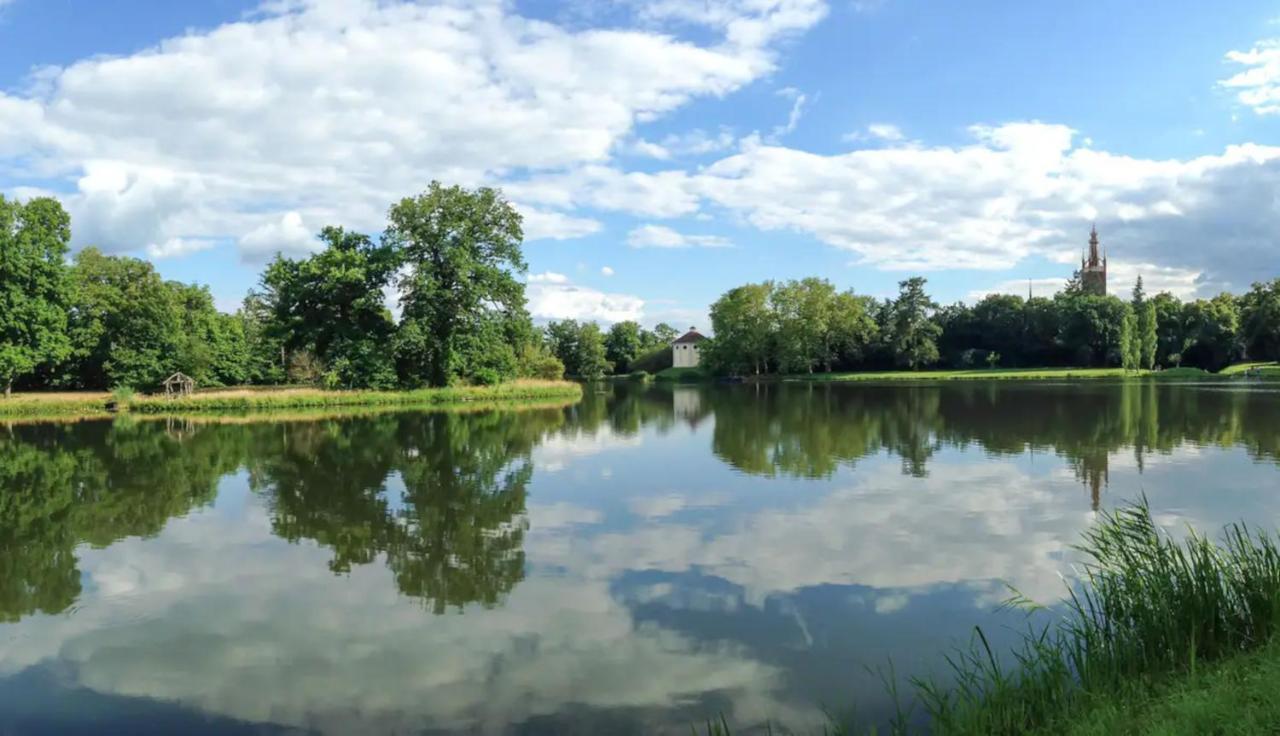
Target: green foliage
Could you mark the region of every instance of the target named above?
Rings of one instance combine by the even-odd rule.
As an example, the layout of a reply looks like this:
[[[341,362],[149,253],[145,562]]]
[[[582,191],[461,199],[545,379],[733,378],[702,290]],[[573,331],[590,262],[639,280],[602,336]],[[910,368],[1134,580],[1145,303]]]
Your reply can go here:
[[[1153,370],[1156,365],[1159,345],[1158,326],[1156,307],[1153,303],[1147,302],[1140,307],[1137,316],[1136,335],[1139,367],[1148,370]]]
[[[1126,371],[1138,370],[1140,358],[1140,344],[1137,334],[1137,318],[1131,308],[1126,308],[1123,312],[1118,339],[1118,350],[1120,355],[1121,367]]]
[[[325,368],[322,372],[328,385],[347,388],[389,388],[397,384],[394,366],[387,345],[395,328],[383,303],[383,292],[399,263],[394,249],[384,244],[374,244],[370,237],[328,226],[320,233],[325,249],[303,260],[288,260],[278,255],[262,275],[262,297],[269,321],[265,329],[279,340],[287,353],[310,352]]]
[[[1242,335],[1249,357],[1256,360],[1280,360],[1280,277],[1268,283],[1255,283],[1250,291],[1240,299],[1240,307],[1242,326]]]
[[[951,657],[957,684],[947,689],[929,682],[919,682],[922,701],[931,716],[933,732],[945,734],[1020,734],[1041,730],[1060,734],[1089,700],[1146,687],[1154,678],[1181,673],[1270,643],[1280,622],[1280,549],[1273,538],[1238,524],[1228,528],[1221,547],[1193,532],[1183,544],[1169,537],[1154,523],[1145,502],[1103,515],[1100,523],[1085,533],[1080,549],[1088,558],[1079,587],[1070,587],[1067,613],[1060,622],[1029,632],[1016,656],[1017,668],[1002,666],[979,629],[970,648]],[[1014,605],[1031,605],[1015,595]]]
[[[70,318],[71,357],[65,368],[65,382],[71,386],[85,388],[125,385],[136,389],[155,390],[164,378],[176,370],[184,341],[181,331],[183,315],[173,289],[163,281],[150,263],[136,258],[105,255],[92,247],[78,253],[71,271],[73,287],[73,307]]]
[[[930,318],[931,312],[938,307],[928,296],[924,289],[927,280],[920,277],[914,277],[900,282],[899,297],[892,303],[888,337],[895,361],[899,365],[914,370],[937,362],[940,357],[936,341],[942,335],[942,328]]]
[[[637,357],[631,364],[633,371],[643,371],[653,375],[673,366],[673,352],[669,342],[660,346],[651,349]]]
[[[633,321],[624,321],[613,324],[604,338],[606,358],[612,365],[615,372],[620,373],[626,373],[630,371],[632,362],[638,357],[643,350],[652,346],[651,342],[647,341],[639,324]]]
[[[563,320],[550,322],[546,329],[546,341],[551,353],[562,362],[567,375],[589,380],[600,379],[612,369],[606,355],[605,342],[598,326],[593,322],[579,322],[575,320]]]
[[[809,278],[783,283],[766,282],[738,287],[726,292],[709,310],[716,338],[700,347],[707,369],[717,373],[737,375],[748,374],[758,375],[773,370],[789,373],[811,373],[816,370],[829,371],[837,366],[853,364],[863,358],[878,329],[869,312],[869,301],[849,291],[840,292],[826,279]]]
[[[565,367],[562,361],[550,352],[544,343],[540,341],[531,341],[522,345],[517,359],[518,363],[517,370],[520,377],[550,380],[559,380],[563,378],[565,373]]]
[[[37,198],[23,204],[0,197],[0,388],[7,397],[15,380],[32,373],[37,367],[61,361],[71,349],[66,333],[70,289],[64,263],[70,240],[70,219],[57,201],[49,198]]]
[[[466,379],[461,337],[498,313],[510,319],[524,316],[524,287],[512,274],[527,270],[520,247],[522,239],[521,217],[497,190],[486,188],[473,190],[432,182],[426,193],[402,200],[391,208],[385,241],[400,252],[406,271],[398,283],[405,323],[418,324],[412,362],[400,361],[407,378],[420,380],[434,386],[443,386],[460,377]]]

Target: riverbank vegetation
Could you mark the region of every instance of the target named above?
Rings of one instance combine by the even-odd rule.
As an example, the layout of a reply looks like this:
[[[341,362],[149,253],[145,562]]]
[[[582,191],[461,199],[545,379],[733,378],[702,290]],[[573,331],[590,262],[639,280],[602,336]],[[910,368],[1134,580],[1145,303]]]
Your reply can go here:
[[[992,294],[971,305],[960,303],[942,307],[928,295],[924,278],[903,280],[897,298],[878,300],[849,291],[840,292],[826,279],[810,278],[796,281],[750,284],[729,290],[710,307],[714,339],[702,349],[707,370],[723,375],[812,374],[835,372],[880,372],[939,368],[968,371],[986,368],[1115,368],[1132,371],[1185,367],[1216,371],[1248,357],[1256,362],[1280,360],[1280,280],[1257,284],[1242,297],[1229,294],[1184,303],[1168,292],[1148,297],[1140,279],[1129,299],[1087,293],[1076,278],[1052,298]]]
[[[1056,618],[1048,624],[1031,627],[1012,657],[993,650],[982,630],[976,629],[971,643],[947,656],[952,670],[947,681],[915,679],[915,703],[900,703],[887,734],[929,733],[944,736],[1018,736],[1027,734],[1093,736],[1105,734],[1273,734],[1280,717],[1280,702],[1274,697],[1280,677],[1280,549],[1274,537],[1239,524],[1226,528],[1220,545],[1192,531],[1180,542],[1158,527],[1145,501],[1102,514],[1077,549],[1084,556],[1081,579],[1071,582],[1066,603],[1049,611],[1015,594],[1009,605]],[[694,731],[722,735],[732,733],[724,717]],[[833,721],[823,733],[851,733],[849,727]]]
[[[20,418],[66,416],[99,416],[114,412],[130,412],[142,414],[231,413],[350,407],[428,407],[463,405],[512,405],[520,403],[579,399],[582,395],[581,385],[575,382],[528,379],[517,380],[493,386],[457,386],[394,391],[352,390],[328,390],[300,387],[224,389],[200,392],[187,397],[172,399],[161,396],[143,396],[120,390],[113,394],[93,393],[20,394],[0,403],[0,418]]]
[[[178,370],[191,376],[200,387],[294,384],[328,389],[383,390],[500,383],[520,378],[559,379],[564,367],[547,349],[525,306],[521,217],[494,189],[469,190],[432,183],[426,193],[401,200],[389,209],[387,227],[379,239],[337,227],[323,228],[314,255],[299,259],[276,258],[265,268],[258,286],[233,315],[217,311],[209,288],[163,280],[148,261],[83,248],[68,265],[72,221],[55,199],[41,197],[23,203],[0,199],[0,390],[106,390],[121,387],[153,392],[166,376]],[[402,314],[395,318],[387,307],[387,290],[395,294]]]
[[[1084,713],[1122,712],[1162,689],[1184,687],[1207,666],[1254,651],[1273,652],[1273,639],[1280,622],[1280,551],[1273,537],[1239,524],[1226,528],[1221,545],[1193,531],[1180,542],[1156,526],[1145,501],[1102,515],[1078,548],[1085,558],[1079,585],[1071,588],[1064,612],[1056,622],[1029,632],[1010,667],[1001,661],[978,630],[971,647],[951,657],[955,677],[952,684],[919,683],[919,696],[935,732],[945,734],[984,734],[1067,733]],[[1029,601],[1015,599],[1014,604],[1034,607]]]

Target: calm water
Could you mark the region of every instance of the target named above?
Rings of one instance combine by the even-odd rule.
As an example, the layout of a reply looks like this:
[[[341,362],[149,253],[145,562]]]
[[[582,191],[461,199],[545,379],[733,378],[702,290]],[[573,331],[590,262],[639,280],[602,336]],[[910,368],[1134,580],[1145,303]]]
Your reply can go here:
[[[936,671],[941,650],[966,638],[972,626],[1018,626],[1016,616],[995,611],[1010,583],[1041,602],[1058,598],[1078,533],[1104,508],[1146,492],[1162,525],[1214,529],[1235,519],[1280,526],[1280,392],[1211,386],[956,384],[940,386],[602,387],[574,407],[495,413],[399,413],[360,417],[219,423],[167,420],[0,425],[0,733],[505,733],[688,733],[691,721],[721,714],[744,727],[770,719],[802,727],[821,722],[821,706],[876,717],[885,706],[882,685],[867,669],[893,661],[899,675]]]

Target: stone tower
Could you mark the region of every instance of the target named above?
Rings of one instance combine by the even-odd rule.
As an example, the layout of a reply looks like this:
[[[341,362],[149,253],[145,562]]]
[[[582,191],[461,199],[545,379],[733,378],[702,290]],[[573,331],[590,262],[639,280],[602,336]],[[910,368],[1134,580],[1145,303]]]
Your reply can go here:
[[[1098,236],[1095,224],[1091,231],[1088,254],[1082,261],[1079,277],[1083,291],[1088,294],[1105,296],[1107,287],[1107,260],[1105,256],[1100,257]]]

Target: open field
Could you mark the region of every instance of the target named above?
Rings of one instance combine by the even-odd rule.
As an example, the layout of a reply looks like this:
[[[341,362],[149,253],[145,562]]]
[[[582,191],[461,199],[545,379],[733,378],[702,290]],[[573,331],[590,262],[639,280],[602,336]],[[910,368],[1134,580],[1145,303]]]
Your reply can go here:
[[[308,409],[344,407],[446,406],[477,402],[496,404],[563,399],[574,400],[581,396],[581,385],[572,382],[523,380],[495,386],[455,387],[406,391],[329,391],[307,388],[239,388],[204,391],[183,399],[168,399],[162,396],[138,396],[122,400],[117,410],[145,414],[171,414],[212,412],[235,413],[254,411]],[[0,400],[0,417],[24,418],[50,416],[101,416],[109,414],[107,407],[112,395],[100,392],[66,392],[45,394],[17,394],[6,400]]]

